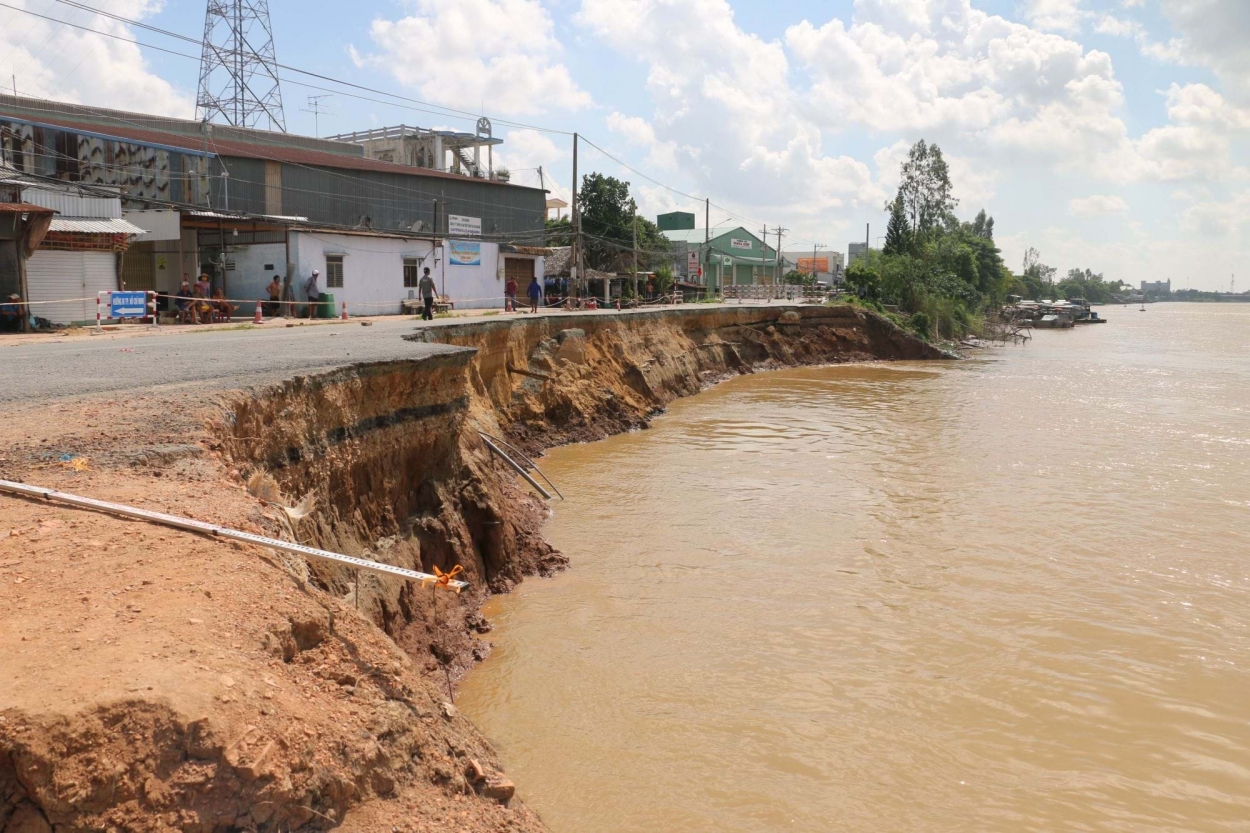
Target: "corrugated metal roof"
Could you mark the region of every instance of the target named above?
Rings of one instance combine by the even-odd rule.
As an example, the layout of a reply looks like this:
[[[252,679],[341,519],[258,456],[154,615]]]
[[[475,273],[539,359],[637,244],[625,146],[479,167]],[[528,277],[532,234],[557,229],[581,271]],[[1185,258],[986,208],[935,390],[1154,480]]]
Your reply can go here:
[[[298,165],[391,173],[465,181],[471,181],[508,188],[539,190],[531,187],[375,160],[363,157],[308,149],[295,146],[257,142],[251,143],[214,136],[207,141],[207,150],[218,155],[277,161]],[[57,115],[39,118],[42,124],[147,144],[164,146],[202,155],[205,145],[204,138],[179,135],[125,125],[91,123]],[[0,114],[0,116],[17,121],[26,120],[21,116]]]
[[[4,203],[0,202],[0,213],[19,213],[42,214],[54,214],[55,210],[41,206],[25,203]]]
[[[23,199],[27,202],[56,210],[63,216],[87,219],[113,220],[122,218],[121,197],[103,197],[78,193],[74,190],[43,187],[23,189]]]
[[[49,231],[91,234],[116,234],[139,235],[146,234],[145,230],[123,219],[86,219],[53,217]]]

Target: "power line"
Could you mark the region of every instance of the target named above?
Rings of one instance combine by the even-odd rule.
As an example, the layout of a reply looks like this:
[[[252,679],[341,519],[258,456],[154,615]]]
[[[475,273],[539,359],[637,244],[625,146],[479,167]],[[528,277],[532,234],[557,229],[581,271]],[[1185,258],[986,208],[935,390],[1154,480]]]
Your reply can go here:
[[[343,80],[284,64],[275,63],[278,68],[334,84],[379,95],[418,106],[410,106],[310,84],[287,79],[287,83],[367,101],[446,117],[477,121],[479,114],[439,105]],[[201,57],[158,46],[45,15],[26,9],[0,2],[1,7],[74,28],[191,60],[200,61]],[[93,7],[73,0],[53,0],[61,4],[182,41],[204,47],[204,41]],[[684,198],[697,202],[704,200],[680,190],[626,163],[583,136],[583,140],[613,162],[651,183]],[[561,135],[572,135],[572,131],[567,131],[503,119],[493,119],[498,123],[505,126]],[[718,204],[711,203],[717,208],[745,224],[756,225],[759,221],[741,216]],[[796,243],[813,242],[795,239]]]
[[[276,68],[289,72],[293,72],[324,81],[434,109],[426,111],[435,114],[475,121],[483,115],[440,105],[343,80],[282,63],[274,62]],[[203,47],[202,40],[109,12],[71,0],[54,0],[59,3],[88,11],[130,25]],[[492,117],[492,121],[503,125],[562,135],[572,135],[571,132]],[[169,50],[80,26],[75,27],[112,37],[196,60],[200,58]],[[2,6],[60,22],[21,8],[0,3]]]

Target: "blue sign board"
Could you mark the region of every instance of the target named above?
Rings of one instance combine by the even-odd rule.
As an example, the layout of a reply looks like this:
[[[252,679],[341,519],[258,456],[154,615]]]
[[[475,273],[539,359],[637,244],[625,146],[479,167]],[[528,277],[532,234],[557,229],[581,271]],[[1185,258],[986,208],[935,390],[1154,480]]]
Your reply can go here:
[[[472,242],[448,240],[449,256],[448,260],[451,265],[461,265],[476,266],[481,264],[481,242]]]
[[[112,292],[110,306],[111,310],[110,315],[113,319],[130,318],[141,318],[149,315],[147,308],[147,293],[143,291],[132,291],[128,292]]]

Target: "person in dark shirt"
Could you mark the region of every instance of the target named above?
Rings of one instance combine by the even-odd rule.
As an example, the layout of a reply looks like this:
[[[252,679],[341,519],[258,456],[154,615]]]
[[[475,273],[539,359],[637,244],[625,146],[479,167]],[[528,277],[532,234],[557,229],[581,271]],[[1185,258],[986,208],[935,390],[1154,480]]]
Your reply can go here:
[[[538,281],[537,277],[532,277],[531,281],[527,289],[527,293],[530,301],[530,313],[537,313],[540,300],[542,297],[542,288]]]
[[[430,274],[430,269],[426,267],[420,280],[418,285],[418,289],[424,302],[422,317],[423,320],[433,320],[433,306],[435,291],[435,283]]]

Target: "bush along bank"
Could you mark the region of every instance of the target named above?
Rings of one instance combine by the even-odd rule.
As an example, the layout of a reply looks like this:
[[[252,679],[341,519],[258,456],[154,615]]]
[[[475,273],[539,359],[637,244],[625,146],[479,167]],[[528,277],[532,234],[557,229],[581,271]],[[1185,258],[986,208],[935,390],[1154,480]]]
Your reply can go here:
[[[882,249],[871,249],[849,266],[846,287],[866,304],[882,311],[895,307],[902,316],[901,323],[927,339],[952,340],[979,333],[985,311],[999,307],[1019,282],[1005,265],[994,242],[994,220],[982,209],[971,222],[961,222],[954,213],[959,201],[954,198],[949,169],[939,147],[920,141],[912,148],[902,167],[901,185],[895,199],[884,207],[889,219]]]

